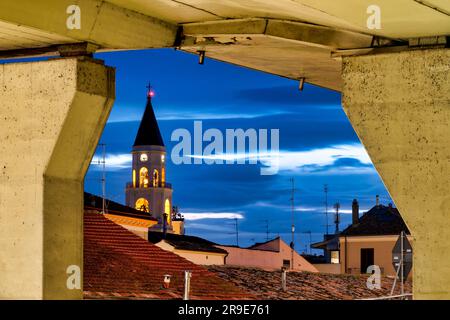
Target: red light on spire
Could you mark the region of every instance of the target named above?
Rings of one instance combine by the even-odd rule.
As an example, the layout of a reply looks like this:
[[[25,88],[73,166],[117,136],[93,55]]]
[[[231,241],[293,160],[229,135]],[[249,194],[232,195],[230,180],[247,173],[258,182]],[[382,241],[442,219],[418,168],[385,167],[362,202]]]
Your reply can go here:
[[[150,82],[147,86],[147,97],[150,98],[154,97],[155,95],[155,93],[152,88],[150,84]]]

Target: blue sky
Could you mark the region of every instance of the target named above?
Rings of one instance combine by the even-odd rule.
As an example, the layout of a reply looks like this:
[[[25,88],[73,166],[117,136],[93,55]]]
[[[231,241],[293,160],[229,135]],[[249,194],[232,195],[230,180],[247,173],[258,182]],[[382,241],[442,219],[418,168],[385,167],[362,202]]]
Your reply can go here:
[[[156,93],[153,105],[168,152],[167,181],[174,185],[174,202],[185,216],[187,233],[200,236],[222,244],[236,244],[234,217],[238,218],[239,244],[243,246],[266,240],[266,219],[269,224],[270,238],[279,235],[290,242],[290,178],[294,176],[296,183],[295,199],[296,249],[302,252],[309,243],[309,234],[305,233],[311,231],[313,241],[320,241],[325,228],[324,199],[323,185],[328,183],[330,212],[335,201],[341,203],[341,230],[351,222],[351,199],[358,198],[362,212],[374,206],[375,195],[379,193],[382,203],[392,202],[364,148],[360,143],[340,105],[340,93],[306,84],[304,90],[300,92],[296,81],[208,59],[200,66],[196,56],[171,49],[160,49],[97,54],[97,58],[104,59],[106,64],[116,67],[116,102],[101,139],[106,144],[107,162],[107,196],[116,201],[124,203],[124,186],[130,179],[130,152],[146,102],[146,85],[150,81]],[[280,156],[282,160],[278,174],[269,176],[260,175],[260,165],[174,165],[170,159],[171,148],[178,142],[170,141],[171,133],[178,128],[185,128],[192,132],[194,120],[202,120],[204,129],[217,128],[225,134],[225,129],[279,129]],[[85,180],[86,191],[101,195],[99,166],[91,165]],[[334,219],[329,213],[329,224]]]

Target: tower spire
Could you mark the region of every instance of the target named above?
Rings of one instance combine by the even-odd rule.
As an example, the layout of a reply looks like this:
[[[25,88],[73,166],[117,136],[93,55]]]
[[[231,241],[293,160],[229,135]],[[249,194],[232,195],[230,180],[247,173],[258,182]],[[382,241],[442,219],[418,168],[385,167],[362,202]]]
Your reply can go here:
[[[150,83],[146,86],[147,90],[147,102],[146,106],[135,141],[133,146],[142,146],[147,145],[160,146],[164,147],[164,144],[159,128],[154,112],[151,100],[154,95],[153,89]]]

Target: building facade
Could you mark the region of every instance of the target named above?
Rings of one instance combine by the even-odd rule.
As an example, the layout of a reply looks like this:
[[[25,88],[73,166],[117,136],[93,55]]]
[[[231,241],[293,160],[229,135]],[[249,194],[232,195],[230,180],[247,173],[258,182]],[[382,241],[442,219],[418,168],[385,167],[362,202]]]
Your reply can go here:
[[[217,247],[225,250],[229,253],[226,257],[225,264],[228,265],[252,267],[255,267],[267,270],[279,270],[284,267],[289,270],[300,271],[318,272],[318,270],[310,263],[295,251],[292,253],[291,247],[279,237],[276,238],[263,243],[258,243],[248,248],[244,248],[233,246],[217,245]]]

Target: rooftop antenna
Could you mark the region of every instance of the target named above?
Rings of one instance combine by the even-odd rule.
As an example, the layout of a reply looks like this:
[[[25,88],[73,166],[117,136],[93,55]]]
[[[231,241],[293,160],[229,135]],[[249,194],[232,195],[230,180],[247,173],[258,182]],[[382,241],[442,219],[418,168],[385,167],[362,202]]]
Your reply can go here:
[[[238,222],[238,218],[236,218],[238,217],[234,218],[235,222],[236,238],[236,246],[239,247],[239,237]]]
[[[270,220],[266,219],[262,221],[266,222],[265,223],[266,231],[266,241],[270,240],[269,239],[269,221]]]
[[[312,232],[311,230],[307,230],[309,231],[300,232],[300,234],[309,234],[309,246],[306,244],[306,240],[305,243],[305,247],[306,249],[305,253],[308,253],[308,250],[310,255],[311,254],[312,254],[311,248],[312,238]],[[309,247],[309,251],[308,248]]]
[[[337,203],[335,203],[334,207],[336,211],[335,215],[335,219],[334,222],[336,227],[335,228],[335,234],[338,234],[339,232],[339,228],[340,218],[339,214],[340,204],[338,201]]]
[[[291,251],[291,269],[293,269],[294,263],[294,245],[295,237],[294,239],[295,231],[294,211],[294,204],[295,184],[295,180],[294,178],[290,178],[291,184],[292,184],[291,191],[291,199],[290,197],[291,203],[291,245],[290,243]]]
[[[105,166],[106,162],[105,158],[106,156],[106,144],[100,142],[97,146],[102,148],[102,155],[101,159],[98,158],[96,162],[98,165],[102,165],[102,175],[100,181],[101,181],[102,191],[102,209],[101,213],[104,214],[106,213],[106,170]]]
[[[328,221],[328,184],[326,184],[324,185],[325,201],[325,207],[326,223],[326,234],[329,234],[328,226],[329,228]]]

